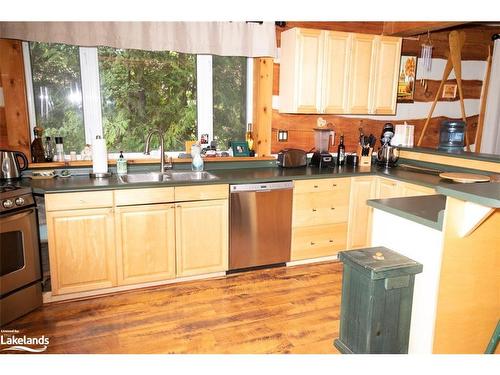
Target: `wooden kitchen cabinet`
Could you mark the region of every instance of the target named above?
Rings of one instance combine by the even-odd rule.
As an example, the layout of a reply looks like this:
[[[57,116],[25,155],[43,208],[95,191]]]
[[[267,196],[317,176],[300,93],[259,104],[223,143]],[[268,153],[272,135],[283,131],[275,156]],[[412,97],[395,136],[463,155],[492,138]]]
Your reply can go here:
[[[349,209],[349,218],[348,233],[347,248],[350,249],[361,248],[370,246],[371,223],[372,213],[372,208],[366,204],[367,200],[376,198],[376,178],[371,176],[366,177],[353,177],[351,180],[351,189]]]
[[[281,34],[281,60],[282,62],[280,70],[280,111],[284,112],[299,113],[317,113],[319,110],[321,88],[323,61],[323,45],[324,33],[320,30],[312,29],[295,28]]]
[[[375,48],[376,52],[373,83],[372,108],[370,112],[376,114],[395,114],[396,110],[397,90],[399,74],[399,70],[401,51],[401,38],[396,38],[383,36],[375,38]]]
[[[291,257],[292,261],[328,256],[334,255],[339,251],[346,248],[347,234],[347,226],[349,206],[350,184],[350,178],[337,178],[335,179],[319,179],[295,181],[294,185],[292,219],[292,234]]]
[[[370,113],[371,106],[374,71],[375,60],[374,35],[354,34],[352,40],[352,50],[350,58],[349,91],[348,114],[365,114]]]
[[[175,204],[155,204],[153,205],[145,205],[117,207],[115,211],[116,245],[117,255],[117,285],[124,285],[165,280],[176,277],[175,266]]]
[[[435,190],[432,188],[415,184],[407,183],[400,183],[401,185],[401,192],[402,196],[407,197],[413,196],[430,195],[436,194]]]
[[[336,113],[341,114],[348,113],[348,97],[349,81],[350,51],[352,40],[351,34],[342,32],[329,31],[324,34],[325,41],[324,52],[324,61],[322,93],[322,101],[320,111],[327,113]]]
[[[281,33],[280,80],[280,113],[320,113],[343,114],[395,114],[400,55],[401,51],[401,38],[366,34],[350,33],[313,29],[293,28]]]
[[[176,273],[178,277],[190,276],[224,271],[228,270],[228,233],[229,229],[228,214],[228,200],[223,198],[218,200],[209,200],[177,203],[175,208],[176,222]]]
[[[73,210],[49,211],[51,207],[47,203],[47,222],[52,294],[56,295],[108,288],[116,285],[116,269],[114,231],[114,218],[112,208],[104,208]]]
[[[401,186],[397,181],[391,179],[381,178],[377,178],[377,189],[376,198],[379,199],[401,197],[403,196]]]

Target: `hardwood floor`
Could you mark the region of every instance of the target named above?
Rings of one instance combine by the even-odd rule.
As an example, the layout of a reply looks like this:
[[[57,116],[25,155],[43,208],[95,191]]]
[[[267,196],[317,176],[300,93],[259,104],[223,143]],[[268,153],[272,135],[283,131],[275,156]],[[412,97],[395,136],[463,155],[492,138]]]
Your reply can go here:
[[[267,269],[232,275],[224,278],[175,284],[106,296],[80,301],[49,304],[8,325],[3,329],[18,329],[19,335],[36,336],[44,335],[51,340],[46,353],[286,353],[337,353],[332,340],[338,337],[342,270],[342,264],[336,261],[317,264]]]

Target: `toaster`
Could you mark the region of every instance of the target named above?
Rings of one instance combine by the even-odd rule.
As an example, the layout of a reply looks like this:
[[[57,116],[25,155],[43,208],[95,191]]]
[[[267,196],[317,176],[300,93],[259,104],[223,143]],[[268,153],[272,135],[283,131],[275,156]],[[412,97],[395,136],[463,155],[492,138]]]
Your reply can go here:
[[[305,151],[298,149],[294,149],[290,148],[281,150],[278,154],[277,162],[278,166],[285,168],[300,167],[307,166],[307,155]]]

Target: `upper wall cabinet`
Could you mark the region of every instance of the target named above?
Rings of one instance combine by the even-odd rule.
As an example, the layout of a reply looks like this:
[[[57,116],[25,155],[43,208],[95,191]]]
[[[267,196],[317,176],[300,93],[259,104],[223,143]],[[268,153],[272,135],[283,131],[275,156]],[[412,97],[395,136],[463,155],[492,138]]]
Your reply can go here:
[[[280,79],[280,113],[321,113],[344,114],[395,114],[396,105],[397,83],[401,45],[401,38],[298,28],[293,28],[282,33],[281,40]]]

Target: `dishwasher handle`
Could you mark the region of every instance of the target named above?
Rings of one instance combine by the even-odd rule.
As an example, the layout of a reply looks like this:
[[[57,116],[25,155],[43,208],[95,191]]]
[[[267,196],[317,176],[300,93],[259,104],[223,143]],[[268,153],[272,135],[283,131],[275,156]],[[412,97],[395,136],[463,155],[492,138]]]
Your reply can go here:
[[[284,181],[282,182],[277,182],[249,184],[244,184],[230,185],[230,193],[251,192],[263,192],[275,190],[293,189],[293,181]]]

